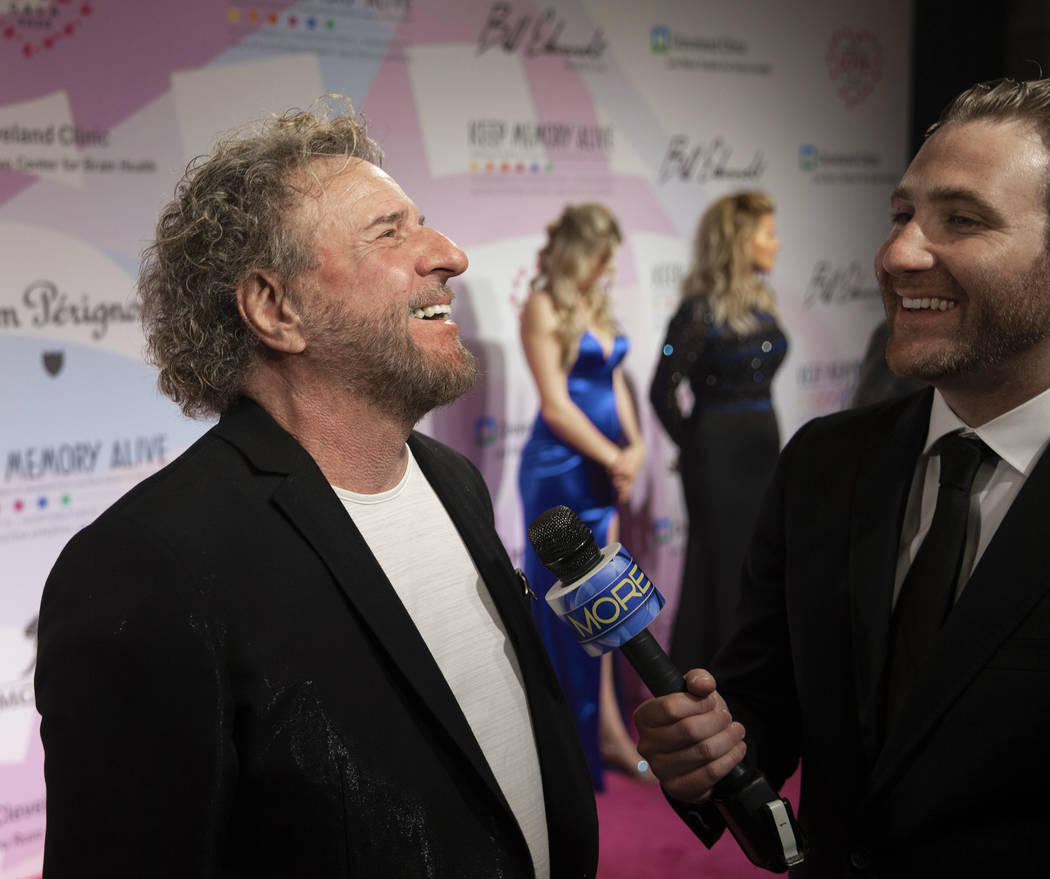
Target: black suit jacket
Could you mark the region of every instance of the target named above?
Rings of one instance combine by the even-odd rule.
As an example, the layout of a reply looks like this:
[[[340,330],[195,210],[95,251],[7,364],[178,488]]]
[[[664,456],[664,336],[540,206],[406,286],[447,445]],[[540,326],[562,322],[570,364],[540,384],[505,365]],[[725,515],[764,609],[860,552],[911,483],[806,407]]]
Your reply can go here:
[[[748,732],[750,757],[778,784],[802,764],[800,819],[813,847],[797,876],[897,876],[1046,875],[1044,840],[1050,824],[1050,582],[1045,559],[1050,540],[1050,456],[1044,455],[1012,506],[944,626],[896,728],[885,731],[885,683],[893,587],[902,519],[915,466],[926,436],[932,390],[899,401],[819,419],[803,427],[784,450],[760,519],[746,569],[738,632],[713,664],[719,688]],[[686,818],[702,833],[695,813]]]
[[[399,599],[312,458],[258,406],[244,400],[176,461],[135,488],[68,544],[45,586],[40,618],[37,703],[41,713],[48,800],[44,876],[259,877],[532,877],[531,861],[523,836],[453,695]],[[480,474],[460,454],[415,433],[409,443],[421,468],[448,510],[496,603],[522,670],[541,764],[553,877],[593,877],[597,858],[595,809],[587,770],[559,687],[532,623],[522,587],[494,530],[491,503]]]

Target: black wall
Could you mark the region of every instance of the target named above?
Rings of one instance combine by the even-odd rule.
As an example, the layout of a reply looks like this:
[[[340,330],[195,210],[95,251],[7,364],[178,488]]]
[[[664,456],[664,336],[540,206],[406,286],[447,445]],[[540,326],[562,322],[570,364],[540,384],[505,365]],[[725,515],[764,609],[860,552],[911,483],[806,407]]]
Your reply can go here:
[[[1017,79],[1033,79],[1050,74],[1050,3],[1041,0],[915,0],[914,15],[912,133],[913,153],[921,145],[924,130],[937,119],[942,108],[958,93],[973,83],[1007,76]]]

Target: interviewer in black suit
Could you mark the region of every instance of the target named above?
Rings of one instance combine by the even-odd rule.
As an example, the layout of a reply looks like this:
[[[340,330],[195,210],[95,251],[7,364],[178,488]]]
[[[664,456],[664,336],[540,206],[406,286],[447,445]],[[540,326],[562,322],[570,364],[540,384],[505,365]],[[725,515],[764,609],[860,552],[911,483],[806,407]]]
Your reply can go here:
[[[688,674],[689,692],[646,702],[637,709],[640,747],[680,814],[709,845],[721,830],[706,801],[712,785],[747,754],[774,780],[784,780],[802,762],[800,818],[812,847],[797,876],[1036,876],[1048,872],[1045,838],[1050,822],[1050,576],[1046,574],[1050,529],[1050,390],[1050,230],[1047,195],[1050,178],[1050,80],[978,85],[949,105],[892,195],[892,228],[875,261],[891,332],[886,356],[892,369],[935,386],[900,400],[815,420],[798,432],[782,456],[750,549],[736,635],[712,664],[717,681],[699,669]],[[961,430],[978,435],[996,455],[979,464],[971,495],[959,507],[967,533],[958,576],[945,578],[944,621],[918,644],[920,659],[903,679],[898,673],[898,637],[910,614],[902,609],[929,596],[941,563],[921,582],[904,580],[933,517],[945,434]]]
[[[448,279],[466,270],[467,258],[450,240],[425,226],[415,205],[379,166],[380,153],[354,115],[293,113],[226,141],[188,173],[161,219],[139,279],[145,326],[162,388],[189,413],[220,413],[220,422],[180,458],[138,486],[68,544],[46,584],[40,617],[37,686],[48,788],[44,876],[179,877],[592,877],[597,863],[596,821],[589,777],[563,697],[532,624],[527,595],[495,532],[490,499],[479,473],[459,454],[413,431],[417,419],[471,387],[476,369],[450,318]]]

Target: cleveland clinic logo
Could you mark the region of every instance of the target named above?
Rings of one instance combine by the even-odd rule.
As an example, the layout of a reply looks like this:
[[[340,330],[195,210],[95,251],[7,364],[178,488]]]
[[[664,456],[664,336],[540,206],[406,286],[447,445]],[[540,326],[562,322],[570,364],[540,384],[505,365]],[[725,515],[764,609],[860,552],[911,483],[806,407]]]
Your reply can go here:
[[[669,28],[665,26],[654,26],[650,32],[650,43],[651,51],[656,54],[668,54],[671,44],[671,32]]]
[[[652,525],[652,532],[655,543],[659,546],[663,546],[670,542],[674,535],[674,527],[673,520],[669,517],[658,517],[653,520]]]
[[[474,419],[474,440],[476,446],[484,448],[495,448],[497,455],[501,457],[506,454],[520,450],[521,445],[532,429],[532,421],[514,422],[508,422],[493,415],[485,415]]]
[[[483,416],[475,419],[474,431],[475,441],[476,445],[483,447],[490,446],[496,443],[499,435],[498,424],[497,420],[495,416]]]
[[[653,55],[662,56],[667,67],[689,71],[714,72],[749,75],[769,75],[773,66],[767,61],[753,57],[749,44],[743,40],[730,34],[682,32],[661,24],[650,27],[648,34],[650,50]]]
[[[799,169],[808,175],[813,183],[893,185],[897,179],[897,175],[894,171],[885,169],[882,155],[865,149],[853,150],[841,150],[820,148],[812,144],[804,144],[799,147]]]

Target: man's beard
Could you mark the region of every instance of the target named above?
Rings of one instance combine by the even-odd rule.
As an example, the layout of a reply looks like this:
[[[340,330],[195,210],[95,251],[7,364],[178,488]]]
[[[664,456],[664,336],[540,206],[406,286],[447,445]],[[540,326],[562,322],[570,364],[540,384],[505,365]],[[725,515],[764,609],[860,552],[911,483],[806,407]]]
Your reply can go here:
[[[406,312],[395,307],[374,322],[365,322],[332,304],[318,307],[315,300],[314,309],[303,322],[311,358],[346,390],[413,425],[433,409],[456,400],[473,387],[477,376],[476,358],[457,337],[453,351],[443,356],[427,355],[414,343],[408,331]]]
[[[962,306],[968,310],[966,320],[949,339],[931,343],[926,350],[916,351],[916,342],[900,338],[896,346],[893,323],[887,348],[887,361],[895,373],[935,384],[987,371],[1024,352],[1050,337],[1050,255],[1043,254],[1027,272],[1013,279],[1005,277],[984,278],[973,296],[968,295]]]

